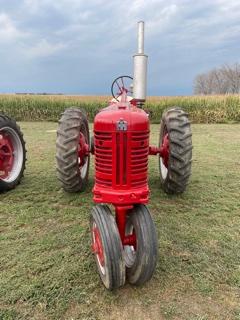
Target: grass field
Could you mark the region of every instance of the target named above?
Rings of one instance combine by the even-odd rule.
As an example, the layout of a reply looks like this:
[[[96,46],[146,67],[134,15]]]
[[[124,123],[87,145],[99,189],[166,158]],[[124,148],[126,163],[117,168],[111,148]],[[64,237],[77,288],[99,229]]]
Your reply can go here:
[[[93,185],[92,173],[87,191],[81,194],[66,194],[60,189],[55,174],[55,135],[56,123],[44,122],[22,122],[21,126],[27,142],[28,160],[25,177],[18,188],[8,193],[0,195],[0,316],[0,320],[21,319],[115,319],[144,319],[225,320],[229,319],[240,320],[240,163],[240,125],[193,125],[193,172],[191,182],[186,193],[177,197],[166,196],[161,190],[158,175],[157,157],[150,158],[149,181],[152,193],[149,207],[157,227],[159,242],[159,259],[156,272],[152,280],[143,287],[126,286],[115,292],[109,292],[104,289],[97,274],[94,260],[90,250],[89,216],[92,205],[91,189]],[[157,142],[158,125],[152,125],[152,142]]]

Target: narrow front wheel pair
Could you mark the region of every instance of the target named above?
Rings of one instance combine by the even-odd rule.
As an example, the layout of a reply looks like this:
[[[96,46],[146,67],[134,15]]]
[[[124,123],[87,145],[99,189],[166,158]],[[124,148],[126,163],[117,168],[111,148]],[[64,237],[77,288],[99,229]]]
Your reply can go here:
[[[151,278],[155,269],[157,261],[157,256],[158,248],[156,232],[150,213],[146,206],[142,205],[137,205],[131,210],[127,216],[126,229],[126,235],[131,235],[135,237],[136,241],[134,246],[123,246],[121,241],[116,222],[109,208],[105,205],[97,205],[92,209],[91,222],[92,248],[94,253],[97,266],[100,277],[106,288],[112,290],[125,284],[125,278],[127,278],[129,283],[136,285],[142,285]]]

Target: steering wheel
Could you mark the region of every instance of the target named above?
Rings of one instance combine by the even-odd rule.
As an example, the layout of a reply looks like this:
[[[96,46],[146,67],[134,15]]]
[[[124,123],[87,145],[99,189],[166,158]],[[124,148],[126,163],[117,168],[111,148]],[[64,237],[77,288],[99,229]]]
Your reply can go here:
[[[124,89],[125,90],[127,94],[128,92],[132,93],[132,84],[133,78],[129,76],[121,76],[117,78],[113,81],[113,82],[111,86],[111,91],[113,98],[114,98],[118,101],[119,96],[123,93]]]

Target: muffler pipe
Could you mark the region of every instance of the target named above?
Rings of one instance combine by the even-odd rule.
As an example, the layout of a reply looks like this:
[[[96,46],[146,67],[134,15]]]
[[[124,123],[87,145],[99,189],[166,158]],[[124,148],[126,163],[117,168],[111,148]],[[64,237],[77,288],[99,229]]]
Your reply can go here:
[[[138,24],[138,52],[136,53],[140,54],[144,54],[144,23],[143,21],[139,21]]]
[[[148,56],[144,54],[144,23],[145,22],[142,21],[138,22],[138,51],[133,57],[133,65],[134,63],[133,72],[133,97],[137,102],[138,106],[141,107],[144,103],[146,99],[147,74],[147,62]]]

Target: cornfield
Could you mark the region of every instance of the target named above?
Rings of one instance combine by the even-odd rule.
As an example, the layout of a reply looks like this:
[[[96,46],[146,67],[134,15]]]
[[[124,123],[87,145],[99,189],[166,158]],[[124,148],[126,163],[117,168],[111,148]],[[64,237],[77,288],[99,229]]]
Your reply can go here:
[[[45,95],[6,95],[2,94],[0,97],[0,112],[15,118],[18,121],[39,121],[43,120],[52,121],[57,121],[66,107],[75,106],[85,109],[88,115],[89,120],[93,121],[94,117],[99,110],[106,106],[111,97],[107,96],[79,96]],[[240,122],[240,95],[215,95],[211,96],[189,96],[167,97],[149,97],[144,108],[149,114],[150,119],[152,123],[158,123],[164,110],[174,106],[179,106],[189,113],[191,121],[195,123],[219,123]]]

